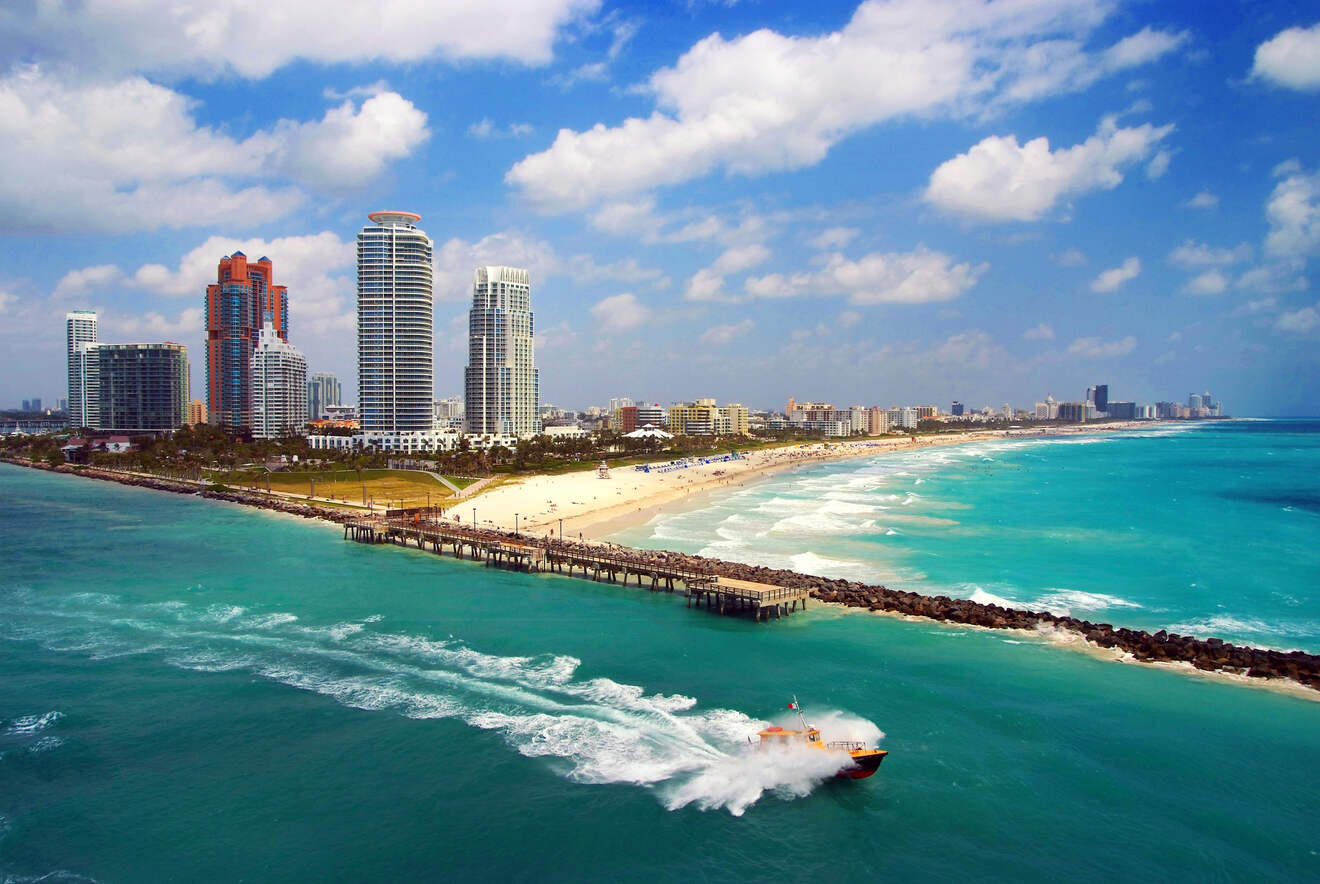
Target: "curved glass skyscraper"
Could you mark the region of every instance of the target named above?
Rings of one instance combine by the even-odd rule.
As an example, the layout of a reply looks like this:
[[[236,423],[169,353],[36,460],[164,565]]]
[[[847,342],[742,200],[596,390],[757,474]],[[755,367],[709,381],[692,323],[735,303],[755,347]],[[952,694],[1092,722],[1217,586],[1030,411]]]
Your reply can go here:
[[[542,430],[538,412],[539,396],[539,373],[535,367],[533,314],[530,308],[530,276],[526,269],[501,266],[483,266],[476,269],[474,276],[473,303],[469,316],[469,361],[465,373],[465,423],[469,433],[523,435],[536,434]]]
[[[374,226],[364,227],[358,236],[358,364],[360,429],[365,433],[430,432],[433,424],[433,332],[432,241],[415,224],[421,216],[410,212],[382,211],[368,215]]]

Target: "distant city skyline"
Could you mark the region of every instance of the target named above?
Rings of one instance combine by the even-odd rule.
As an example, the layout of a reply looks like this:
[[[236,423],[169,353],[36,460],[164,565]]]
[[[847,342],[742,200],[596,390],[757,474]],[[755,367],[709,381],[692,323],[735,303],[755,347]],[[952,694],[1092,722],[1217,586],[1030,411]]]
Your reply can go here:
[[[193,395],[206,389],[203,293],[222,254],[269,255],[276,263],[310,372],[334,372],[357,402],[355,239],[365,213],[396,206],[424,215],[433,241],[433,398],[462,392],[473,267],[519,266],[535,279],[540,399],[583,406],[625,393],[650,402],[712,397],[770,409],[790,390],[840,403],[939,402],[1029,406],[1047,395],[1078,402],[1101,375],[1118,401],[1155,402],[1209,387],[1239,415],[1320,413],[1320,306],[1312,279],[1320,249],[1320,160],[1313,131],[1320,104],[1320,12],[1289,2],[1189,5],[1064,0],[1019,6],[950,0],[675,5],[546,0],[498,40],[480,39],[438,3],[427,23],[349,43],[323,40],[322,22],[307,21],[258,54],[216,51],[245,39],[241,16],[89,5],[82,26],[53,36],[34,6],[7,15],[0,89],[15,110],[0,122],[8,149],[0,196],[9,208],[0,241],[0,404],[67,395],[57,330],[68,311],[96,310],[106,341],[179,341],[194,353]],[[381,0],[382,21],[411,21],[388,0]]]

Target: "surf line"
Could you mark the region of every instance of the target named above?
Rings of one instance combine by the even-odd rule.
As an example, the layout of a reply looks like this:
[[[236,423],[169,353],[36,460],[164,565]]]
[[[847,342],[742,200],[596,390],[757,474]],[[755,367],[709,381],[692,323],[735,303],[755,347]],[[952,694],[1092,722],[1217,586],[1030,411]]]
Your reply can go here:
[[[463,531],[484,543],[508,543],[545,550],[552,542],[564,549],[600,554],[603,550],[627,553],[628,557],[711,576],[791,590],[805,608],[805,598],[857,608],[1001,630],[1053,630],[1076,634],[1095,647],[1120,651],[1143,663],[1184,663],[1204,672],[1222,672],[1257,679],[1288,679],[1320,693],[1320,655],[1235,645],[1214,637],[1200,638],[1160,630],[1154,633],[1039,611],[1022,610],[943,596],[931,596],[874,585],[661,550],[640,550],[605,544],[551,540],[485,529]],[[160,491],[180,493],[344,524],[362,520],[360,514],[229,491],[199,490],[197,484],[176,480],[121,474],[96,468],[59,466],[6,457],[0,460],[18,466],[109,481]],[[517,557],[505,558],[504,567],[518,564]],[[740,609],[725,602],[722,613]]]

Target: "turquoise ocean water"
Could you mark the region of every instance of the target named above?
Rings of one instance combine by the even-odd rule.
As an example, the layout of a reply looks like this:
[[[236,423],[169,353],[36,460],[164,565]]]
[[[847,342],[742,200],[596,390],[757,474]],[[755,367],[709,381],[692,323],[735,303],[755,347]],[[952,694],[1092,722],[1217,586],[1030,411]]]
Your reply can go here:
[[[1320,703],[1147,667],[1121,665],[1018,637],[822,608],[770,625],[686,610],[678,597],[557,577],[508,574],[419,552],[344,543],[336,529],[222,504],[0,466],[0,880],[762,880],[1119,880],[1158,875],[1183,880],[1305,880],[1320,872],[1320,840],[1311,814],[1320,786]],[[880,738],[891,754],[876,777],[836,783],[811,756],[748,757],[742,746],[761,721],[776,720],[795,691],[812,718],[836,731]],[[1306,622],[1307,597],[1298,586],[1296,623]],[[1244,603],[1227,614],[1275,618]],[[1119,596],[1150,610],[1142,593],[1124,589]]]
[[[1125,626],[1217,637],[1271,648],[1320,650],[1320,420],[1292,420],[1161,426],[1152,430],[966,444],[820,465],[776,476],[614,536],[620,542],[694,552],[917,591],[1066,614]]]

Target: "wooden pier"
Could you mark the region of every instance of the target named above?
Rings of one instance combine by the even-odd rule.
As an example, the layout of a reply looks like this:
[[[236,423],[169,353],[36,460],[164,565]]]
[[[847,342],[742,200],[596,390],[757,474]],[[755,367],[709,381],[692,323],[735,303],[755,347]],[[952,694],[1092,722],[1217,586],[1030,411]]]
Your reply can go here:
[[[545,571],[626,586],[633,580],[638,588],[673,593],[681,585],[688,604],[722,614],[750,614],[757,620],[778,619],[807,606],[807,589],[762,584],[717,576],[709,572],[660,561],[640,551],[590,547],[548,539],[514,539],[439,521],[438,512],[422,510],[392,510],[384,517],[369,517],[344,523],[345,539],[365,543],[389,543],[431,551],[442,556],[448,547],[456,558],[483,561],[486,567],[497,567],[534,573]]]

